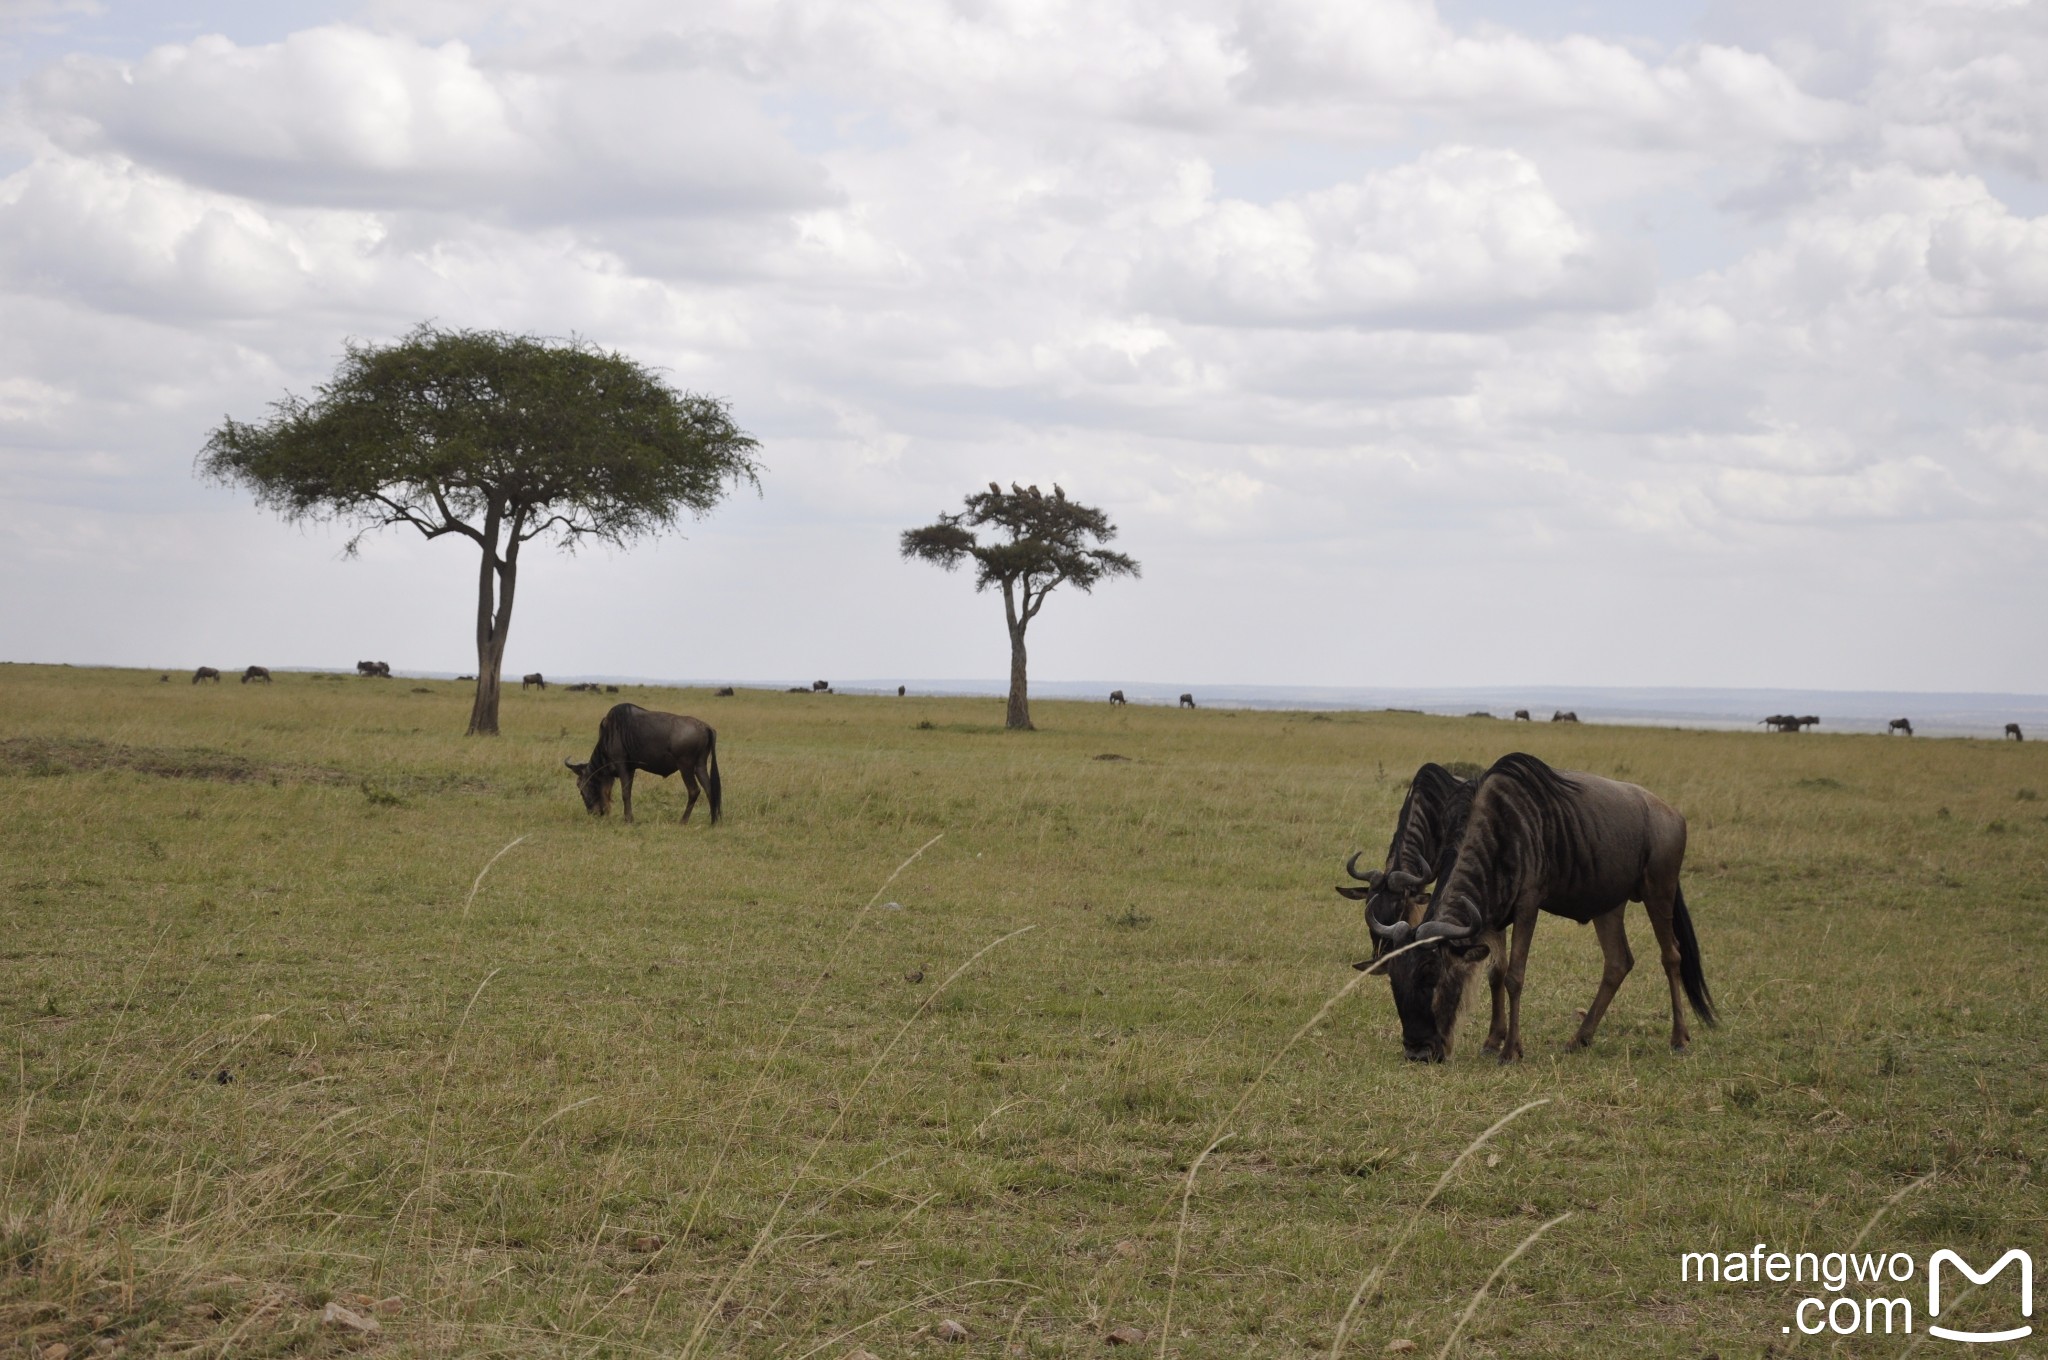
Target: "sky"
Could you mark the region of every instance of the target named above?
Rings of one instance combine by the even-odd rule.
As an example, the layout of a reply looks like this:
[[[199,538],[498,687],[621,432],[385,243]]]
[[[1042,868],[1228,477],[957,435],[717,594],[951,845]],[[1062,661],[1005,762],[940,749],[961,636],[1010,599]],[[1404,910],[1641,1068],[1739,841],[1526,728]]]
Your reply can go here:
[[[329,377],[346,341],[388,343],[423,321],[583,339],[649,364],[680,389],[720,396],[761,444],[762,482],[659,541],[525,557],[506,669],[695,679],[1001,677],[1008,661],[1000,604],[962,575],[899,559],[896,539],[992,480],[1045,484],[1108,511],[1143,578],[1054,596],[1029,635],[1034,677],[1202,685],[1596,684],[2048,692],[2048,9],[2025,0],[1625,3],[1621,0],[1054,0],[337,2],[0,0],[0,659],[141,665],[474,667],[474,549],[388,529],[345,559],[345,528],[287,524],[192,471],[209,431]]]

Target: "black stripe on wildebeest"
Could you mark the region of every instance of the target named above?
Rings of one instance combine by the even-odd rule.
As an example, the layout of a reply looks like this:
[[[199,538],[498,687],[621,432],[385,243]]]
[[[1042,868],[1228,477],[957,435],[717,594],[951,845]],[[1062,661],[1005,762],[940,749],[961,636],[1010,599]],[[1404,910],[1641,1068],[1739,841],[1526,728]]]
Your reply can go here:
[[[1416,941],[1432,946],[1396,955],[1386,967],[1402,1023],[1404,1052],[1413,1060],[1440,1061],[1447,1056],[1466,989],[1487,961],[1494,1010],[1484,1051],[1497,1051],[1504,1062],[1522,1057],[1518,1005],[1536,918],[1542,911],[1594,926],[1606,960],[1601,983],[1570,1046],[1586,1046],[1633,962],[1622,921],[1626,902],[1642,901],[1656,935],[1671,994],[1673,1050],[1683,1050],[1691,1040],[1684,1019],[1685,1000],[1708,1026],[1716,1019],[1700,960],[1700,950],[1679,882],[1686,841],[1686,821],[1675,809],[1642,787],[1585,773],[1555,770],[1533,756],[1517,753],[1503,757],[1481,777],[1465,830],[1420,922],[1370,923],[1382,952]],[[1512,927],[1512,950],[1502,957]]]
[[[621,785],[624,821],[633,822],[632,795],[634,773],[641,770],[661,778],[680,772],[689,797],[680,820],[687,823],[702,790],[708,801],[713,826],[721,816],[721,784],[717,761],[715,730],[697,718],[644,709],[632,703],[617,703],[601,720],[597,741],[588,762],[563,762],[575,775],[588,812],[600,816],[608,814],[614,781]]]
[[[1472,807],[1477,781],[1461,778],[1433,761],[1420,766],[1410,781],[1381,869],[1361,873],[1356,866],[1364,851],[1354,853],[1346,863],[1346,872],[1364,887],[1339,886],[1336,891],[1345,898],[1364,901],[1365,920],[1383,926],[1419,924],[1428,902],[1427,886],[1442,875],[1455,851]],[[1377,930],[1373,957],[1377,959],[1386,949]]]

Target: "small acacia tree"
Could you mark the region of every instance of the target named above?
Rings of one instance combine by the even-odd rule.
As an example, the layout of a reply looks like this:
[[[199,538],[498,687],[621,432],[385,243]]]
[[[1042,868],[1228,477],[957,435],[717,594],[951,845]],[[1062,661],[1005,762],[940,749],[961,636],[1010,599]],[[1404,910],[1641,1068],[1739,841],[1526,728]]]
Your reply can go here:
[[[458,535],[480,548],[476,626],[477,686],[468,732],[497,734],[500,681],[523,544],[545,535],[570,548],[588,538],[619,546],[672,527],[685,512],[701,518],[738,482],[758,486],[757,441],[736,427],[725,402],[673,389],[656,374],[626,357],[576,341],[558,342],[492,331],[445,330],[425,323],[391,346],[348,343],[334,377],[309,400],[288,394],[273,405],[271,419],[250,425],[229,418],[211,435],[197,461],[203,477],[252,490],[258,503],[292,520],[342,520],[358,527],[344,549],[352,555],[367,533],[407,524],[429,539]]]
[[[1124,554],[1093,545],[1111,541],[1118,532],[1103,511],[1070,500],[1056,483],[1052,497],[1014,483],[1008,494],[992,481],[988,491],[968,494],[963,512],[942,514],[936,522],[901,534],[902,556],[932,562],[950,570],[971,558],[976,566],[976,591],[1001,586],[1012,653],[1006,727],[1031,731],[1027,687],[1026,630],[1054,589],[1068,583],[1087,593],[1105,577],[1140,575],[1139,563]],[[973,530],[985,527],[995,530],[989,541],[979,540]]]

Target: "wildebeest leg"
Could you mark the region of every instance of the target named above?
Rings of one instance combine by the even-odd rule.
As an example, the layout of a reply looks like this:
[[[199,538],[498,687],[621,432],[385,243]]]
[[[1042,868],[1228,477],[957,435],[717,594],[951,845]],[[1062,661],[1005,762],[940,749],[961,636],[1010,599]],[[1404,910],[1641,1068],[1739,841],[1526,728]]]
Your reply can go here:
[[[634,770],[630,764],[622,764],[620,776],[623,817],[624,822],[629,824],[633,822],[632,803],[632,794]]]
[[[1676,885],[1647,884],[1643,901],[1659,946],[1660,954],[1669,984],[1672,1010],[1671,1046],[1674,1052],[1684,1052],[1689,1046],[1689,1031],[1684,1018],[1681,969],[1681,954],[1673,924],[1673,901]]]
[[[681,823],[687,824],[700,794],[700,781],[697,772],[685,766],[679,773],[687,791],[686,806],[681,817]]]
[[[1600,984],[1579,1028],[1567,1047],[1576,1049],[1588,1046],[1613,997],[1631,969],[1633,961],[1626,937],[1624,918],[1625,907],[1619,907],[1595,919],[1592,923],[1606,962]]]
[[[1482,1048],[1482,1052],[1497,1053],[1507,1040],[1507,1027],[1505,997],[1505,961],[1497,951],[1488,969],[1488,979],[1491,996],[1491,1011],[1489,1032]]]
[[[1533,902],[1518,907],[1513,923],[1513,937],[1505,980],[1508,1002],[1508,1029],[1506,1038],[1498,1052],[1502,1063],[1519,1060],[1523,1055],[1519,1024],[1519,1004],[1538,908]]]

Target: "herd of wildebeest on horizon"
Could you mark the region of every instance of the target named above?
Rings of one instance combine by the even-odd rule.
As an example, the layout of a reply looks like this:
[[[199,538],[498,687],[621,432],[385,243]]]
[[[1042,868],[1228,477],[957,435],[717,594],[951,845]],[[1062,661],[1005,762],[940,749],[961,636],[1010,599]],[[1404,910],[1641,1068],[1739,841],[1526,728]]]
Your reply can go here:
[[[1710,1027],[1717,1021],[1693,924],[1679,881],[1687,841],[1684,815],[1642,786],[1584,772],[1555,769],[1533,755],[1516,751],[1469,779],[1431,761],[1413,775],[1380,868],[1360,871],[1356,852],[1344,867],[1357,886],[1339,886],[1338,894],[1362,902],[1373,955],[1354,967],[1388,977],[1401,1025],[1403,1053],[1412,1061],[1445,1061],[1467,991],[1483,971],[1491,994],[1491,1018],[1482,1049],[1508,1063],[1523,1056],[1519,1003],[1535,924],[1546,913],[1593,927],[1605,960],[1601,978],[1568,1047],[1586,1047],[1634,962],[1622,919],[1627,902],[1644,904],[1671,995],[1671,1048],[1682,1053],[1690,1043],[1685,1007]],[[618,787],[624,820],[631,823],[634,774],[681,775],[688,797],[680,820],[687,824],[701,795],[716,825],[723,809],[715,730],[702,720],[620,702],[603,716],[588,760],[565,760],[589,814],[607,816]],[[1759,721],[1776,733],[1797,733],[1821,723],[1817,716],[1775,714]],[[362,678],[392,678],[388,662],[362,661],[355,668]],[[240,676],[243,684],[273,679],[267,668],[252,665]],[[568,691],[618,693],[618,686],[577,682]],[[833,694],[830,683],[820,679],[789,692]],[[221,681],[220,671],[202,665],[191,682]],[[521,689],[549,687],[539,672],[523,675]],[[1889,722],[1888,733],[1914,734],[1904,717]],[[1549,721],[1578,724],[1576,712],[1559,709]],[[2018,724],[2006,724],[2004,738],[2023,740]],[[1108,696],[1113,707],[1129,702],[1118,689]],[[1193,694],[1183,693],[1178,707],[1196,708]],[[1529,710],[1517,709],[1513,720],[1533,721]]]

